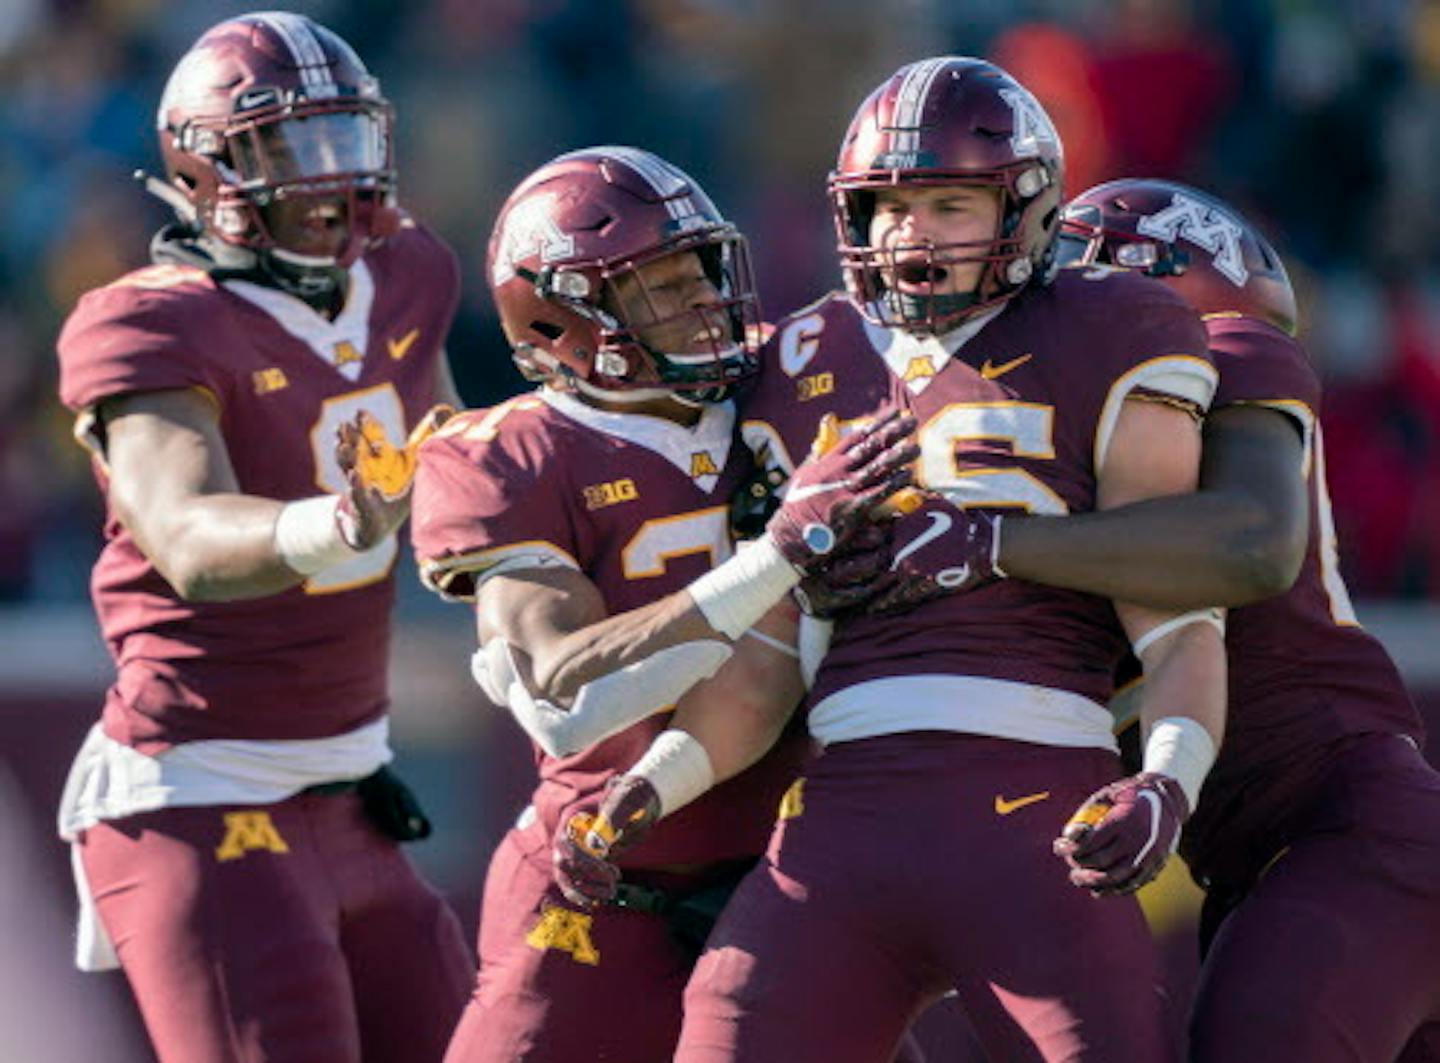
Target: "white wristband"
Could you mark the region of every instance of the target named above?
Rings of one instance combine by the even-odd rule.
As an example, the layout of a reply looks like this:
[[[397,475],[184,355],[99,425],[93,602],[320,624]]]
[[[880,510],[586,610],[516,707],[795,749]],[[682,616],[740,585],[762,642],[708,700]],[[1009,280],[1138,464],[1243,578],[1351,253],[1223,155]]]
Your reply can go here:
[[[1222,612],[1215,608],[1206,608],[1192,611],[1175,616],[1151,629],[1135,641],[1132,646],[1133,652],[1137,658],[1142,657],[1146,650],[1171,633],[1191,624],[1204,623],[1213,625],[1223,638],[1225,631],[1225,622]]]
[[[336,517],[340,499],[338,495],[323,495],[287,503],[280,511],[274,528],[274,542],[277,556],[295,572],[308,576],[357,556],[357,552],[344,542]]]
[[[991,547],[989,560],[992,574],[998,578],[1004,579],[1009,577],[1000,565],[1001,543],[1001,534],[1003,515],[997,514],[993,516]]]
[[[687,589],[710,627],[736,641],[756,623],[800,581],[801,575],[783,556],[767,533],[744,547],[733,557],[692,582]]]
[[[1157,773],[1175,778],[1186,795],[1191,812],[1195,810],[1204,781],[1216,758],[1217,752],[1214,741],[1205,727],[1192,718],[1180,716],[1158,719],[1151,728],[1145,749],[1142,770],[1147,773]]]
[[[702,744],[687,732],[669,729],[657,736],[645,753],[626,774],[645,778],[653,786],[660,801],[660,816],[664,817],[683,807],[710,789],[716,783],[712,763]]]

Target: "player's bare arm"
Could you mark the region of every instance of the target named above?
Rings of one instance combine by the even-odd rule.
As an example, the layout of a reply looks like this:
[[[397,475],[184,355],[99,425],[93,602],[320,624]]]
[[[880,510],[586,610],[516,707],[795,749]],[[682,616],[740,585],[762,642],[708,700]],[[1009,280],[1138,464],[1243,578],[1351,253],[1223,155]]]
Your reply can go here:
[[[1226,676],[1222,621],[1214,608],[1169,614],[1136,604],[1116,602],[1116,611],[1147,674],[1140,707],[1146,752],[1141,773],[1102,788],[1076,810],[1055,847],[1071,866],[1071,881],[1096,893],[1129,893],[1157,875],[1178,843],[1181,825],[1198,802],[1198,793],[1224,735]],[[1199,430],[1189,414],[1170,405],[1133,399],[1125,403],[1099,477],[1098,505],[1103,509],[1191,492],[1198,482],[1201,442]]]
[[[1041,517],[1004,521],[997,561],[1008,576],[1166,609],[1188,610],[1209,605],[1238,606],[1283,592],[1293,583],[1302,561],[1308,534],[1308,514],[1303,467],[1304,443],[1296,422],[1286,414],[1257,405],[1234,405],[1212,412],[1206,421],[1199,489],[1193,494],[1136,503],[1102,512],[1059,518]]]
[[[106,401],[100,409],[111,499],[119,516],[158,570],[185,600],[238,600],[274,594],[301,583],[312,574],[374,546],[393,532],[408,512],[409,472],[393,492],[372,482],[357,465],[358,428],[337,438],[337,454],[348,485],[346,493],[288,503],[241,493],[221,431],[216,406],[205,394],[195,389],[130,394]]]
[[[476,657],[476,677],[495,701],[508,705],[547,751],[578,750],[672,703],[693,684],[715,673],[739,640],[779,603],[807,572],[823,567],[835,548],[864,525],[887,497],[908,483],[918,448],[909,440],[914,418],[895,412],[876,421],[826,453],[814,455],[798,468],[786,497],[759,540],[681,590],[623,614],[606,616],[600,593],[587,578],[571,570],[547,568],[498,574],[483,582],[476,600],[481,650]]]
[[[111,503],[146,555],[182,598],[189,600],[218,600],[252,598],[277,593],[305,579],[282,560],[275,549],[275,524],[283,506],[282,502],[241,494],[219,427],[218,412],[208,396],[193,390],[135,394],[107,401],[101,408]]]
[[[757,762],[776,743],[804,692],[795,648],[799,612],[788,600],[776,606],[737,644],[735,653],[713,678],[698,683],[677,703],[670,727],[660,733],[634,765],[608,782],[602,802],[594,812],[577,812],[557,839],[554,857],[557,883],[571,902],[586,908],[612,899],[622,874],[614,858],[640,842],[659,821]]]

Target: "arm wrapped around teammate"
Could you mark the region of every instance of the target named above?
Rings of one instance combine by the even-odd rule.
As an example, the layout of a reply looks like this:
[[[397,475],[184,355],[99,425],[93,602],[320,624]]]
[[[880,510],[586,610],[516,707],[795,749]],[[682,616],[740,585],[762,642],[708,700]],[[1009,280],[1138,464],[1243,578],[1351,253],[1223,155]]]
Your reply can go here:
[[[876,558],[857,545],[802,582],[801,591],[812,606],[806,612],[829,618],[844,610],[862,607],[868,612],[892,612],[907,609],[935,597],[966,592],[1005,576],[998,564],[1001,516],[986,511],[961,509],[939,495],[922,493],[918,505],[911,503],[885,532],[881,551],[884,564],[873,569]]]

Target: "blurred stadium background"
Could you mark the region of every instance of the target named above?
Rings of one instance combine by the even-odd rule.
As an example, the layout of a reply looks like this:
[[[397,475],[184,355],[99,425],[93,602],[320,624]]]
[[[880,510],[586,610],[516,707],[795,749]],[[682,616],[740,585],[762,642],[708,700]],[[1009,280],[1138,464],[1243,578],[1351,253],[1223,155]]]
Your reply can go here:
[[[357,47],[397,107],[402,199],[458,248],[468,291],[448,351],[467,402],[485,405],[519,390],[484,289],[483,250],[494,212],[512,183],[553,154],[589,143],[637,143],[694,173],[751,236],[768,314],[775,318],[837,282],[823,181],[841,131],[862,95],[903,61],[947,51],[991,56],[1032,87],[1057,119],[1067,146],[1070,191],[1123,174],[1180,178],[1219,193],[1263,224],[1286,258],[1303,300],[1306,341],[1328,388],[1324,419],[1344,568],[1363,620],[1392,648],[1433,725],[1440,727],[1440,60],[1438,0],[968,0],[323,0],[289,5],[333,27]],[[119,976],[82,976],[69,969],[71,898],[66,854],[53,836],[53,811],[70,755],[98,709],[109,671],[85,598],[90,565],[98,549],[101,509],[85,461],[55,396],[54,336],[79,293],[143,262],[149,236],[165,214],[128,179],[135,167],[157,167],[152,112],[172,62],[209,23],[258,5],[193,0],[0,0],[0,708],[0,1060],[10,1063],[149,1060]],[[403,565],[393,688],[402,767],[431,807],[439,832],[413,852],[471,924],[487,855],[528,790],[530,754],[506,720],[483,704],[466,675],[472,628],[464,610],[430,600]],[[1183,992],[1193,974],[1193,895],[1177,872],[1146,898]],[[953,1015],[926,1019],[936,1059],[970,1058]]]

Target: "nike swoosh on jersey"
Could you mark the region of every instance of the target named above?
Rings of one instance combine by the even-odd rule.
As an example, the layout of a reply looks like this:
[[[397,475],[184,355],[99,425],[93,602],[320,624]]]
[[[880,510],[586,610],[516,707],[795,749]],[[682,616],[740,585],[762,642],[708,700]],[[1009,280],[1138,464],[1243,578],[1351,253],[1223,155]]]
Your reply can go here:
[[[997,794],[994,800],[994,809],[996,813],[1003,816],[1008,815],[1022,808],[1050,798],[1050,791],[1044,791],[1008,800]]]
[[[1026,354],[997,366],[992,364],[991,360],[987,357],[980,370],[980,375],[987,380],[993,380],[1011,371],[1032,358],[1033,354]]]
[[[894,555],[890,570],[895,571],[903,560],[952,528],[954,522],[948,513],[933,511],[928,514],[932,522],[930,527],[919,534]]]
[[[397,361],[403,359],[420,335],[419,327],[412,329],[398,340],[394,339],[387,340],[390,357]]]

